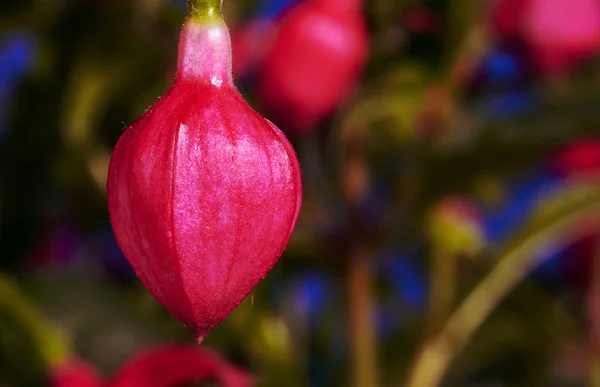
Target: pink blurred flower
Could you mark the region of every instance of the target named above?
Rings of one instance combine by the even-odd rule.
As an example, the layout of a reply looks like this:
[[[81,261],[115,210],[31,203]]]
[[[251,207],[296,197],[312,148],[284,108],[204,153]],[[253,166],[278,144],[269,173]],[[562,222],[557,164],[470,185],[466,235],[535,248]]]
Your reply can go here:
[[[600,169],[600,139],[594,138],[587,138],[574,141],[557,150],[551,158],[551,168],[562,177],[575,177],[598,176]]]
[[[499,40],[503,42],[517,41],[526,45],[539,71],[544,75],[557,75],[569,70],[581,62],[589,59],[600,51],[600,3],[596,0],[500,0],[492,10],[491,18],[492,30]]]
[[[521,30],[521,23],[523,12],[528,0],[498,0],[491,12],[491,27],[493,32],[499,40],[504,41],[519,39]]]
[[[208,349],[194,345],[178,344],[170,344],[156,347],[145,350],[123,365],[108,383],[108,387],[165,387],[178,386],[205,381],[215,381],[226,387],[245,387],[253,385],[252,376],[245,371],[227,362],[214,352]]]
[[[297,133],[305,133],[313,129],[324,118],[332,112],[347,98],[358,81],[368,58],[369,40],[363,14],[361,0],[310,0],[293,9],[280,23],[276,36],[262,66],[262,76],[259,83],[258,94],[264,106],[273,117],[285,123],[287,128]]]
[[[88,364],[78,359],[71,359],[66,362],[53,369],[51,376],[51,387],[99,387],[103,384],[100,376],[94,368]]]
[[[524,22],[523,29],[524,39],[531,48],[533,56],[540,70],[545,74],[559,73],[569,69],[574,65],[595,55],[600,49],[600,3],[596,0],[528,0],[524,13]]]

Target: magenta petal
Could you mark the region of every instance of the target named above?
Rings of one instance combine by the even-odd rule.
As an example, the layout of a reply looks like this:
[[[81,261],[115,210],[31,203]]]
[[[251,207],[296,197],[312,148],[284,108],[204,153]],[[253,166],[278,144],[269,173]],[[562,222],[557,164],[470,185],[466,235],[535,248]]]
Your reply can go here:
[[[171,313],[191,329],[199,339],[222,321],[250,292],[275,264],[284,250],[296,223],[301,203],[301,184],[299,164],[292,147],[280,131],[248,106],[230,81],[230,70],[231,52],[228,33],[224,24],[211,24],[204,26],[188,20],[183,28],[180,45],[180,64],[174,85],[151,109],[125,131],[115,148],[111,159],[108,182],[109,211],[114,232],[120,247],[144,285]]]

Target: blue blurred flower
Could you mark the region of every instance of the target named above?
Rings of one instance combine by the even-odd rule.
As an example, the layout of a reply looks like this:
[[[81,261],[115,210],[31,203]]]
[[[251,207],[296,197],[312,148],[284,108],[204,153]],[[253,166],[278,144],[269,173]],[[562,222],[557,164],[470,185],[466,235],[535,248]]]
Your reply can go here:
[[[314,271],[301,273],[294,279],[290,282],[292,290],[292,296],[291,296],[295,311],[308,320],[310,325],[314,326],[333,300],[333,289],[334,285],[333,280],[323,273]]]
[[[10,101],[15,90],[22,78],[30,67],[34,59],[36,52],[36,44],[30,32],[26,30],[13,30],[1,37],[0,42],[0,139],[5,136],[8,124],[8,111]]]
[[[562,181],[556,175],[549,171],[539,171],[524,176],[508,184],[506,196],[499,205],[492,208],[488,208],[484,217],[484,225],[488,239],[493,244],[501,243],[523,227],[536,208],[543,200],[556,192],[562,186]],[[533,279],[553,282],[560,281],[562,274],[563,247],[558,244],[552,243],[543,247],[538,253],[538,264],[528,276]]]
[[[178,6],[185,7],[187,6],[187,0],[169,0],[173,3]]]
[[[538,252],[539,256],[537,261],[538,263],[529,276],[534,279],[543,281],[548,280],[554,282],[563,276],[563,262],[565,249],[561,243],[550,243],[542,248],[542,250]]]
[[[531,89],[522,89],[495,94],[484,98],[483,105],[483,110],[490,119],[508,119],[527,114],[536,109],[540,102],[538,93]]]
[[[318,322],[322,322],[328,309],[333,305],[337,298],[336,290],[338,286],[337,281],[327,273],[311,269],[300,269],[290,277],[286,277],[274,276],[271,281],[272,286],[270,286],[269,295],[273,308],[287,316],[288,320],[292,323],[297,323],[300,325],[293,325],[298,329],[314,329]]]
[[[414,261],[409,258],[401,256],[396,257],[383,261],[383,274],[385,279],[389,284],[397,297],[401,298],[406,305],[416,308],[423,306],[426,300],[426,280],[423,274],[417,268]]]
[[[484,226],[487,238],[492,243],[497,243],[503,240],[519,229],[532,213],[538,203],[539,204],[543,197],[552,193],[561,186],[559,180],[548,172],[543,171],[528,175],[516,180],[508,185],[506,190],[507,194],[500,205],[489,208],[484,211]]]
[[[121,251],[117,243],[111,228],[110,227],[106,227],[92,237],[92,239],[89,244],[92,248],[98,262],[108,275],[114,278],[126,281],[135,278],[135,274],[131,266]]]
[[[487,53],[482,59],[480,71],[482,72],[482,76],[485,83],[498,83],[496,82],[507,83],[513,81],[523,76],[525,72],[525,67],[523,61],[516,52],[506,49],[497,49]]]
[[[0,95],[7,95],[18,83],[21,77],[29,67],[34,58],[36,49],[34,40],[29,31],[23,30],[14,30],[2,37],[2,42],[0,46]]]
[[[258,7],[253,11],[251,17],[256,18],[274,20],[278,18],[284,14],[290,7],[303,0],[263,0],[258,3]],[[186,7],[187,3],[187,0],[169,0],[177,6]]]
[[[300,2],[302,0],[266,0],[261,3],[255,13],[255,17],[274,20],[280,17],[291,7],[296,3]]]
[[[427,280],[424,274],[418,267],[416,263],[416,257],[390,252],[385,252],[378,261],[378,278],[391,289],[391,295],[381,300],[375,311],[375,317],[379,335],[381,339],[386,339],[397,332],[407,318],[421,312],[427,303]]]
[[[478,103],[479,108],[488,119],[505,119],[529,113],[540,104],[540,94],[527,83],[527,76],[531,73],[526,61],[526,57],[517,50],[510,48],[503,47],[493,49],[483,56],[476,70],[472,86],[484,89],[485,94]]]
[[[335,305],[340,303],[338,289],[340,285],[338,280],[325,272],[314,269],[302,269],[294,272],[292,278],[273,278],[278,282],[271,287],[274,300],[277,308],[286,316],[292,336],[303,337],[307,344],[306,348],[310,354],[307,359],[309,386],[330,386],[335,375],[335,371],[344,360],[347,353],[348,329],[346,321],[340,320],[340,316],[332,311]],[[321,344],[315,346],[316,341]]]

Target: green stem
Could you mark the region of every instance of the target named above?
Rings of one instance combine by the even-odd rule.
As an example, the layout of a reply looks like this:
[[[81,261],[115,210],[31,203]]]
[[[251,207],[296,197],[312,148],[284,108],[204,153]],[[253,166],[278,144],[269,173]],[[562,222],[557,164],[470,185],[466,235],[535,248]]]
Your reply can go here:
[[[373,280],[371,270],[371,256],[364,231],[360,224],[360,218],[355,212],[358,203],[369,178],[361,178],[356,184],[353,169],[357,165],[365,162],[364,140],[366,133],[367,126],[354,126],[349,122],[349,126],[344,125],[342,137],[340,141],[341,153],[340,179],[339,183],[341,191],[346,200],[350,213],[346,257],[348,261],[348,297],[351,355],[351,386],[356,387],[379,387],[379,374],[377,356],[377,341],[373,312],[375,304],[373,290]]]
[[[374,300],[373,302],[371,271],[369,255],[359,247],[349,258],[349,297],[352,356],[352,387],[375,387],[379,385],[377,369],[377,356],[375,330],[373,319]]]
[[[453,304],[455,300],[457,273],[456,268],[457,262],[454,255],[447,253],[437,246],[432,255],[432,274],[430,286],[431,290],[430,307],[428,319],[426,326],[426,337],[430,337],[436,334],[446,321],[452,309]]]
[[[538,263],[537,254],[539,248],[549,241],[561,240],[566,243],[577,236],[568,234],[584,217],[600,213],[600,200],[596,195],[591,202],[585,202],[572,211],[559,217],[529,235],[513,248],[506,253],[499,263],[469,295],[452,315],[439,333],[425,343],[412,369],[407,385],[409,387],[436,387],[440,385],[446,372],[455,356],[463,349],[473,335],[498,304],[526,275]]]
[[[5,308],[16,315],[29,331],[37,344],[42,357],[47,364],[52,366],[61,362],[68,358],[70,350],[68,345],[57,331],[44,320],[37,312],[22,296],[15,286],[5,278],[0,275],[0,308]]]
[[[223,0],[188,0],[188,11],[189,17],[200,21],[209,20],[215,18],[222,18],[222,4]]]

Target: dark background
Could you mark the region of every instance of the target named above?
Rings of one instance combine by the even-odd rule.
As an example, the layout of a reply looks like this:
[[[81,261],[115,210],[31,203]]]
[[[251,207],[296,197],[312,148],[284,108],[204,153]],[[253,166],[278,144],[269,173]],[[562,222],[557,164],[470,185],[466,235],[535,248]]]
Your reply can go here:
[[[545,49],[567,64],[550,69],[540,55],[540,49],[523,31],[528,29],[516,7],[507,14],[519,27],[516,36],[503,32],[497,14],[502,1],[422,1],[372,0],[363,5],[371,46],[369,61],[352,94],[313,129],[301,134],[286,130],[286,122],[277,122],[294,143],[303,168],[304,200],[300,221],[285,254],[267,278],[231,316],[208,336],[204,344],[253,375],[259,386],[366,386],[435,385],[410,380],[438,370],[430,360],[442,358],[443,386],[591,386],[598,385],[598,277],[595,273],[599,210],[600,124],[600,36],[590,37],[589,51],[573,59],[550,32]],[[149,296],[134,276],[112,237],[106,206],[105,180],[110,151],[125,127],[144,112],[170,84],[174,71],[178,33],[185,14],[185,1],[163,0],[3,0],[0,4],[0,368],[0,386],[37,386],[47,384],[54,369],[67,359],[80,359],[92,365],[107,380],[125,360],[153,345],[171,342],[194,343],[190,333]],[[275,26],[299,5],[293,2],[225,0],[224,13],[234,37],[259,20]],[[256,92],[256,78],[262,76],[259,62],[255,71],[244,75],[237,84],[247,101],[268,117]],[[566,16],[550,30],[569,36],[586,18]],[[269,39],[262,36],[248,43],[250,52],[259,51]],[[347,150],[352,145],[361,149],[349,156]]]

